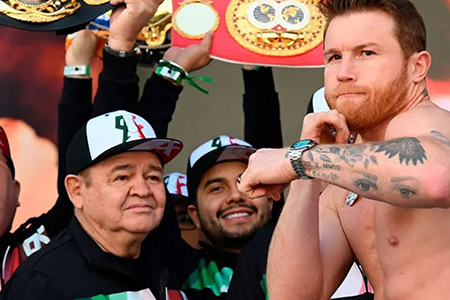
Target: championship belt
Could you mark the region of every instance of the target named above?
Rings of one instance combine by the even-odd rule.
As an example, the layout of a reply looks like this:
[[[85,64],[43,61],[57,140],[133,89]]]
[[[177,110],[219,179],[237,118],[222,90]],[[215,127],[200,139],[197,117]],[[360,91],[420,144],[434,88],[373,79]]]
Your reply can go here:
[[[93,19],[111,9],[113,7],[109,4],[109,0],[0,0],[0,24],[3,25],[23,29],[37,31],[51,31],[62,30],[86,24]]]
[[[156,13],[139,34],[136,41],[142,53],[140,61],[141,64],[151,64],[158,61],[162,58],[164,52],[171,46],[170,31],[172,27],[172,4],[170,0],[165,0],[159,7]],[[110,20],[111,10],[90,22],[89,28],[98,38],[98,43],[96,51],[96,57],[102,58],[103,54],[103,48],[109,37]],[[74,35],[69,35],[66,39],[66,50],[70,45]]]
[[[216,31],[210,55],[217,59],[236,63],[245,64],[305,67],[323,66],[323,33],[326,22],[325,18],[316,6],[319,0],[235,0],[225,1],[214,0],[210,1],[200,0],[174,0],[173,31],[172,44],[176,46],[185,47],[191,44],[198,43],[209,30]]]

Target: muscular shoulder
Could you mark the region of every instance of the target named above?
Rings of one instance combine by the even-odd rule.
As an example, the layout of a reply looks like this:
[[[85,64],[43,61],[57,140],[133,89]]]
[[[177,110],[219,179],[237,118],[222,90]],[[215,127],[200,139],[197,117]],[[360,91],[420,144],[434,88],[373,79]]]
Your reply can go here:
[[[425,101],[413,108],[394,117],[389,124],[386,131],[386,139],[389,139],[401,137],[408,137],[431,136],[432,131],[437,131],[447,136],[450,136],[450,112],[447,111],[437,106],[430,101]]]

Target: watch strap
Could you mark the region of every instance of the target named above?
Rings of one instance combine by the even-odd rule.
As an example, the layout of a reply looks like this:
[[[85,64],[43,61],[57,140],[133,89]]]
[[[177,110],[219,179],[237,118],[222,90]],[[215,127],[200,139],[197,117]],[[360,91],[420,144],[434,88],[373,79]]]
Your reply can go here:
[[[301,159],[303,152],[308,149],[304,148],[306,149],[291,149],[289,152],[289,158],[292,166],[299,180],[300,179],[312,179],[312,177],[308,176],[305,171],[302,164]]]
[[[115,50],[111,48],[107,43],[104,48],[105,51],[110,54],[117,57],[123,58],[136,56],[140,55],[140,49],[137,43],[133,50],[129,51],[119,50]]]

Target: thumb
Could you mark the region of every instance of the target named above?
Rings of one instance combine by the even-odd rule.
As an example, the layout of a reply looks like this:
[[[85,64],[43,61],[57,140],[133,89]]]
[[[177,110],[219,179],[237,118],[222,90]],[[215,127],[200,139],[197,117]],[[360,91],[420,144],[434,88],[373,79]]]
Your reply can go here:
[[[201,47],[203,47],[207,49],[209,54],[212,45],[212,41],[213,39],[214,33],[213,31],[208,31],[204,37],[203,41],[201,43]]]

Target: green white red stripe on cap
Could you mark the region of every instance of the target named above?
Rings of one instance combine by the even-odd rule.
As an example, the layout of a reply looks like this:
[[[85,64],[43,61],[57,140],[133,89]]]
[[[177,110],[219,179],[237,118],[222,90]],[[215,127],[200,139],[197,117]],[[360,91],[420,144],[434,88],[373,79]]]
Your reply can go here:
[[[148,122],[138,115],[123,111],[115,111],[89,120],[86,127],[88,144],[90,153],[92,160],[96,159],[99,155],[115,146],[137,140],[149,138],[156,138],[156,135],[153,129]]]
[[[208,141],[197,148],[191,153],[189,161],[191,169],[199,159],[203,157],[209,153],[221,148],[232,146],[238,147],[241,146],[244,148],[252,148],[252,145],[242,140],[232,137],[226,135],[222,135],[214,139]],[[225,157],[221,157],[216,161],[222,161],[232,159],[235,157],[226,158],[228,152],[224,152],[222,155]]]

